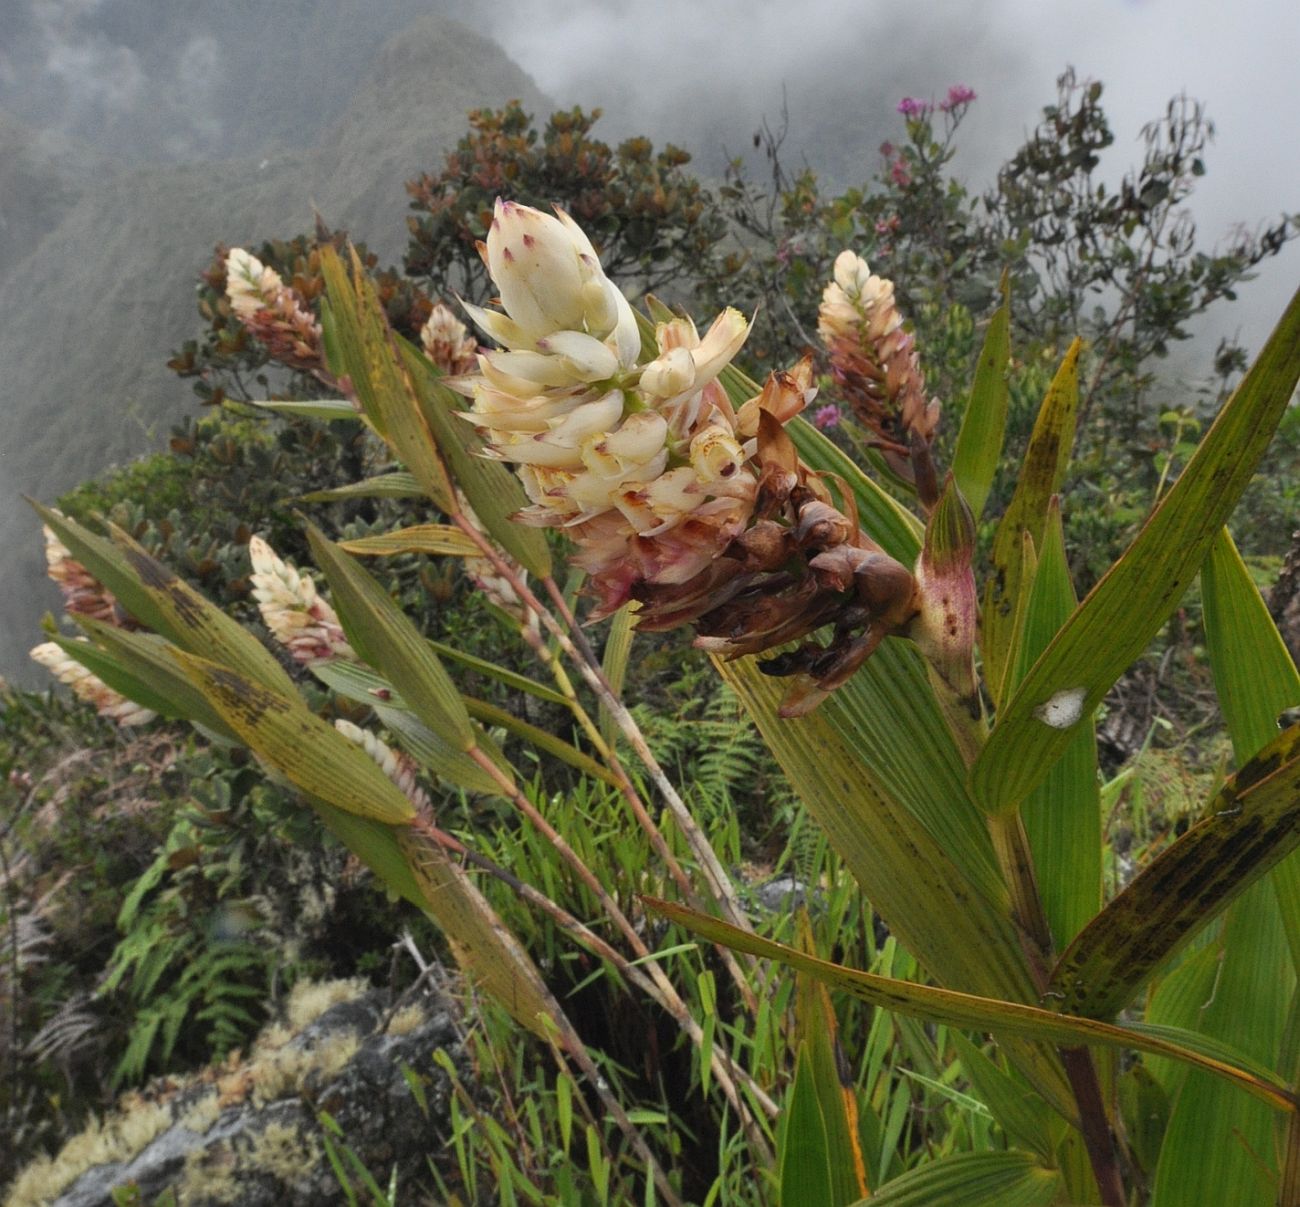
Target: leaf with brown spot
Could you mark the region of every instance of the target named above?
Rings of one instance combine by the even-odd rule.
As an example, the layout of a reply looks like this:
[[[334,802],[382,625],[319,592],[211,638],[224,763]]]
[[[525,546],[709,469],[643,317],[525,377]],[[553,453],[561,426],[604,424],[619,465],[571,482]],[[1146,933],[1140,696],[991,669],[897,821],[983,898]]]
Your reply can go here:
[[[167,567],[150,556],[145,549],[119,527],[110,524],[110,532],[127,565],[147,592],[154,607],[166,621],[164,631],[183,650],[234,669],[249,678],[281,694],[295,694],[292,681],[276,659],[252,634],[210,602]]]
[[[1074,442],[1078,397],[1078,361],[1082,344],[1076,339],[1070,346],[1042,402],[1010,503],[998,526],[990,559],[990,572],[984,592],[980,646],[987,680],[994,698],[1003,696],[1003,682],[1010,672],[1011,642],[1016,614],[1026,583],[1023,534],[1028,534],[1035,548],[1041,547],[1049,500],[1060,491]]]
[[[1052,975],[1052,990],[1059,994],[1062,1010],[1098,1018],[1112,1018],[1129,1004],[1144,984],[1181,946],[1255,882],[1300,845],[1300,728],[1297,724],[1279,736],[1220,790],[1203,818],[1150,863],[1077,937],[1060,959]]]
[[[187,653],[177,653],[177,661],[239,738],[294,786],[340,810],[394,826],[415,816],[413,804],[363,750],[313,714],[296,694],[286,696],[273,691],[227,667]]]

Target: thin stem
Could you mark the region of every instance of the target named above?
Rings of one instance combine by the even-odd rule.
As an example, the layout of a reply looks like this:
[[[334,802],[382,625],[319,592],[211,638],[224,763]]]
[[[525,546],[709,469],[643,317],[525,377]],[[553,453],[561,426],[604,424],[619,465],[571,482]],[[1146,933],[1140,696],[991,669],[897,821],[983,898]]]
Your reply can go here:
[[[532,825],[545,837],[599,902],[609,918],[624,935],[638,959],[643,960],[657,991],[653,997],[687,1033],[698,1047],[703,1044],[703,1032],[691,1015],[689,1009],[657,962],[650,958],[652,953],[619,906],[573,849],[519,789],[481,749],[476,746],[467,751],[468,756],[497,782],[502,795],[511,800]],[[720,1086],[736,1110],[756,1151],[770,1161],[770,1150],[757,1128],[729,1068],[729,1060],[715,1047],[711,1066]],[[780,1108],[752,1081],[749,1088],[765,1111],[774,1118]]]
[[[478,546],[497,572],[510,582],[527,608],[535,613],[605,707],[647,770],[698,861],[714,898],[727,921],[751,934],[753,929],[740,904],[733,885],[707,838],[699,828],[689,810],[655,758],[637,724],[603,675],[599,663],[580,654],[566,630],[542,604],[517,570],[461,511],[457,511],[450,518]],[[557,586],[549,579],[551,590],[563,600]],[[582,642],[586,636],[575,628]],[[571,617],[571,611],[563,604],[564,611]]]
[[[1092,1057],[1086,1048],[1058,1048],[1079,1108],[1079,1124],[1104,1207],[1126,1207],[1127,1198],[1113,1136]]]
[[[614,777],[615,783],[638,824],[646,834],[656,855],[666,867],[687,903],[700,910],[702,904],[689,878],[669,846],[618,758],[579,699],[571,681],[556,655],[541,639],[539,634],[525,625],[520,627],[522,636],[548,668],[574,716]],[[714,947],[732,978],[749,1013],[756,1016],[758,1009],[757,998],[734,953],[725,947]]]
[[[715,899],[729,922],[752,933],[752,927],[740,904],[729,878],[711,845],[650,749],[639,727],[606,679],[599,663],[554,580],[547,578],[547,588],[561,614],[588,652],[588,657],[581,657],[568,638],[568,634],[540,606],[530,592],[524,599],[534,608],[568,655],[575,660],[584,678],[600,700],[646,769],[699,863]]]
[[[594,954],[614,966],[621,975],[653,1000],[659,1001],[658,989],[640,969],[577,918],[533,886],[515,876],[490,858],[471,848],[421,815],[411,824],[433,842],[460,858],[467,864],[491,876],[506,885],[522,899],[548,915],[564,933],[568,934]]]

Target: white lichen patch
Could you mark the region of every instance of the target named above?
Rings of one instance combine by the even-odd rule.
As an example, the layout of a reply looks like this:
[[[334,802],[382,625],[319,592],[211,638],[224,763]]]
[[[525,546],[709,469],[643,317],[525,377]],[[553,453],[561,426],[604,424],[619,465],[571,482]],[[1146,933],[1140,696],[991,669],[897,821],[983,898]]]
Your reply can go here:
[[[180,1125],[197,1134],[205,1134],[220,1116],[221,1110],[218,1093],[214,1090],[198,1099],[180,1119]]]
[[[257,1171],[269,1174],[287,1186],[292,1186],[319,1164],[321,1153],[315,1137],[304,1135],[297,1127],[281,1123],[271,1123],[263,1130],[253,1136],[246,1163]]]
[[[195,1207],[198,1203],[208,1207],[219,1204],[233,1205],[239,1201],[243,1188],[237,1175],[237,1158],[228,1143],[215,1148],[197,1148],[188,1154],[176,1191],[178,1207]]]
[[[1034,715],[1050,727],[1061,730],[1070,728],[1080,720],[1083,710],[1083,704],[1087,694],[1087,688],[1077,687],[1058,692],[1043,704],[1034,709]]]
[[[71,1139],[54,1158],[42,1157],[28,1165],[12,1185],[3,1207],[38,1207],[51,1201],[89,1169],[108,1164],[129,1162],[171,1123],[171,1109],[165,1104],[143,1102],[137,1098],[105,1120],[95,1120],[81,1133]]]
[[[361,1040],[355,1033],[348,1032],[333,1036],[314,1048],[282,1048],[251,1067],[254,1104],[259,1107],[291,1094],[296,1095],[310,1076],[322,1084],[344,1068],[360,1048]]]
[[[426,1020],[427,1016],[424,1006],[418,1002],[413,1002],[399,1009],[389,1022],[386,1030],[388,1034],[396,1036],[406,1035],[420,1027]]]
[[[297,1033],[315,1021],[330,1008],[340,1003],[355,1000],[365,994],[371,986],[362,978],[348,978],[321,982],[307,981],[297,983],[291,992],[286,1008],[288,1026]]]

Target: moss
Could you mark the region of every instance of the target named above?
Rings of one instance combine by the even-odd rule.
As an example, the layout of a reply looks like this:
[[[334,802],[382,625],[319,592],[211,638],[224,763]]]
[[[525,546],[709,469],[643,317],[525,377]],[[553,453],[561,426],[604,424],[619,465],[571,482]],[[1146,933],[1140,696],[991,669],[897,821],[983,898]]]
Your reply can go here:
[[[83,1132],[69,1140],[54,1158],[41,1157],[28,1166],[15,1181],[3,1207],[39,1207],[55,1198],[87,1170],[104,1165],[129,1162],[171,1123],[171,1110],[166,1104],[144,1102],[133,1097],[125,1107],[103,1120],[94,1120]]]
[[[305,1134],[296,1126],[280,1123],[272,1123],[254,1136],[248,1151],[247,1162],[252,1170],[271,1175],[284,1184],[291,1186],[302,1179],[303,1175],[317,1166],[321,1157],[320,1145],[315,1136]]]
[[[252,1100],[258,1107],[301,1090],[310,1077],[322,1084],[340,1071],[352,1058],[360,1047],[361,1040],[355,1033],[342,1033],[313,1048],[283,1048],[252,1066]]]
[[[180,1125],[197,1134],[205,1134],[221,1114],[221,1106],[218,1095],[215,1091],[206,1094],[193,1104],[180,1119]]]
[[[317,1020],[325,1011],[342,1002],[356,1000],[369,990],[370,986],[363,978],[349,978],[321,982],[309,981],[299,982],[291,991],[286,1008],[287,1022],[292,1031],[299,1032]]]
[[[230,1144],[222,1144],[213,1148],[195,1149],[188,1156],[176,1186],[176,1196],[179,1207],[196,1207],[200,1203],[206,1207],[211,1204],[235,1204],[240,1200],[242,1189],[239,1174],[239,1162]]]
[[[388,1024],[387,1033],[394,1036],[399,1036],[408,1034],[416,1029],[424,1023],[428,1016],[424,1006],[418,1002],[413,1002],[397,1011]]]

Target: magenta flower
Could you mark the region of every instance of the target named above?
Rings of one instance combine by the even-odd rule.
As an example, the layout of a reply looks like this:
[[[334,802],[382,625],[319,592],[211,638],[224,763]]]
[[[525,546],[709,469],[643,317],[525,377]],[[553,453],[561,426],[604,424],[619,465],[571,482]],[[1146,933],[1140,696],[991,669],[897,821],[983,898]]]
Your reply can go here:
[[[842,421],[843,415],[841,410],[836,404],[827,404],[814,411],[811,420],[813,424],[818,430],[825,431],[831,430],[839,426]]]
[[[946,99],[938,106],[944,112],[949,112],[957,107],[967,105],[976,99],[977,95],[973,89],[963,84],[954,84],[949,88]]]
[[[918,119],[924,117],[930,113],[933,107],[931,102],[916,97],[903,97],[897,105],[897,111],[909,119]]]

